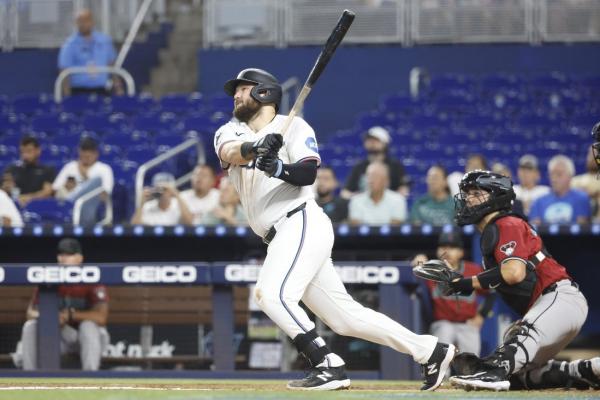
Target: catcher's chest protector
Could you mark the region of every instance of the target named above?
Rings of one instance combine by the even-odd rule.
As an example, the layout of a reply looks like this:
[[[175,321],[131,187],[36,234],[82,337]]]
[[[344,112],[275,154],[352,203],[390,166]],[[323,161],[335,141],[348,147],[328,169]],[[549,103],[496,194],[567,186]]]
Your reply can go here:
[[[522,317],[527,311],[537,282],[537,278],[534,265],[529,260],[526,264],[526,276],[523,281],[515,285],[511,285],[501,284],[496,290],[507,304]],[[483,259],[483,266],[486,270],[500,267],[495,258],[494,253],[500,237],[500,228],[496,225],[496,221],[502,218],[510,215],[520,217],[515,214],[500,214],[489,222],[484,229],[480,242],[480,246]]]

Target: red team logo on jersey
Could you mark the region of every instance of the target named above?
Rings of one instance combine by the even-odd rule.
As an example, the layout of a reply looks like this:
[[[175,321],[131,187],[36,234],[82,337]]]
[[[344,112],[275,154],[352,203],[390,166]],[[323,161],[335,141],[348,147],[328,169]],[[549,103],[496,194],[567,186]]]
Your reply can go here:
[[[500,250],[508,256],[509,256],[513,253],[515,248],[516,248],[516,243],[515,241],[511,241],[507,243],[502,245],[500,248]]]

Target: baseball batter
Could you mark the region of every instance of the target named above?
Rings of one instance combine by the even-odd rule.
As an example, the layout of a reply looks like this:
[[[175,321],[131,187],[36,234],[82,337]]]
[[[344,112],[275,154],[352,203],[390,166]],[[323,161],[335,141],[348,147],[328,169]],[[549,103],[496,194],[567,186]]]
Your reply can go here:
[[[506,303],[522,317],[505,335],[503,344],[471,373],[450,378],[453,385],[467,389],[507,390],[513,385],[518,384],[527,387],[547,387],[554,384],[552,376],[558,376],[552,370],[561,366],[550,360],[576,336],[586,319],[588,306],[585,298],[562,265],[548,252],[536,231],[520,215],[511,213],[511,208],[515,195],[510,178],[489,171],[475,170],[464,175],[460,183],[460,192],[456,196],[456,218],[459,225],[475,224],[481,232],[481,246],[485,271],[471,277],[455,278],[448,284],[455,293],[467,294],[477,289],[495,289]],[[584,380],[592,386],[600,385],[598,358],[576,363],[572,366],[562,365],[563,372]]]
[[[386,316],[362,306],[350,297],[332,265],[331,254],[334,238],[331,222],[321,208],[317,206],[311,186],[315,180],[317,169],[320,162],[314,130],[302,119],[295,116],[284,139],[279,133],[286,117],[277,113],[281,97],[281,87],[274,76],[263,70],[251,68],[240,72],[235,79],[227,81],[223,90],[234,99],[233,119],[218,129],[214,138],[215,151],[238,192],[250,226],[268,245],[267,254],[257,282],[254,294],[257,304],[293,341],[298,350],[309,362],[311,367],[305,378],[289,382],[288,389],[331,390],[347,388],[351,384],[346,374],[343,360],[329,350],[324,341],[316,332],[315,325],[299,305],[301,300],[336,333],[360,338],[391,347],[398,351],[412,355],[415,361],[423,365],[425,381],[422,390],[435,390],[440,384],[455,352],[455,346],[439,343],[435,336],[415,334]]]

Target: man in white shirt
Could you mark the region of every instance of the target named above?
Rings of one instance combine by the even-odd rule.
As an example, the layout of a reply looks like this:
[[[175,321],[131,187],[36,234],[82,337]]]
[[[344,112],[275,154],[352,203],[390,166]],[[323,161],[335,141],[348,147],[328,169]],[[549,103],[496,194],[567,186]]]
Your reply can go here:
[[[389,181],[389,174],[387,165],[381,162],[373,162],[367,168],[366,173],[368,190],[352,197],[349,204],[349,218],[352,223],[360,223],[377,225],[386,224],[397,224],[407,219],[407,208],[405,196],[388,189]]]
[[[134,216],[132,217],[131,224],[137,225],[170,226],[181,223],[190,224],[192,220],[192,215],[187,207],[175,185],[175,179],[172,174],[162,172],[157,174],[153,177],[152,184],[152,188],[145,188],[143,196],[142,205],[136,209]]]
[[[21,216],[15,204],[11,198],[7,195],[5,191],[0,190],[0,226],[4,226],[6,227],[10,226],[15,227],[23,227],[23,222]]]
[[[87,136],[83,136],[79,144],[79,158],[64,165],[52,184],[52,188],[55,194],[61,192],[65,185],[74,180],[76,185],[74,189],[69,192],[64,199],[65,200],[74,202],[81,197],[97,188],[102,187],[103,191],[100,195],[93,198],[86,202],[82,208],[80,223],[82,225],[93,225],[96,221],[96,212],[101,200],[105,199],[111,195],[114,184],[114,180],[112,168],[109,165],[97,160],[99,159],[98,143],[94,138]]]
[[[197,225],[207,223],[207,217],[219,204],[219,199],[220,195],[219,190],[215,188],[216,176],[214,169],[209,165],[197,165],[194,170],[191,178],[192,188],[182,192],[181,197],[187,206],[193,216],[191,224]]]
[[[538,160],[534,155],[526,154],[519,159],[518,170],[518,177],[520,184],[512,186],[516,195],[516,199],[522,202],[525,215],[529,214],[530,207],[533,202],[540,197],[544,196],[550,192],[550,187],[543,185],[538,185],[540,178],[540,174],[538,166]]]

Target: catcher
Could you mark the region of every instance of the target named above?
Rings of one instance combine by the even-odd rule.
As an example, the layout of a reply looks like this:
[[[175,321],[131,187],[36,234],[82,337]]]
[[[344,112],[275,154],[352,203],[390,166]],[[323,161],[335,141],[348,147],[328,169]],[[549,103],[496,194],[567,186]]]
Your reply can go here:
[[[494,294],[487,291],[477,291],[468,296],[445,295],[449,286],[428,279],[426,282],[432,307],[433,321],[430,328],[430,333],[445,343],[452,343],[463,352],[468,352],[479,355],[481,346],[480,330],[486,317],[490,314],[494,303]],[[457,229],[447,232],[442,232],[438,238],[437,253],[438,258],[442,259],[450,269],[449,274],[456,272],[455,277],[464,276],[472,276],[482,272],[481,265],[463,259],[464,255],[463,243],[461,232]],[[417,276],[426,274],[428,258],[423,254],[419,254],[413,259],[414,271]],[[485,299],[478,305],[478,297]]]
[[[495,289],[502,299],[523,318],[514,323],[504,336],[503,343],[488,357],[481,359],[472,354],[466,353],[459,355],[453,366],[461,375],[450,377],[452,385],[466,390],[477,389],[501,390],[560,387],[571,383],[600,388],[600,358],[560,363],[551,359],[576,336],[587,317],[588,306],[585,298],[562,265],[557,262],[545,248],[540,237],[522,216],[510,212],[514,195],[511,179],[489,171],[476,170],[466,173],[459,184],[460,191],[455,197],[457,223],[462,226],[474,223],[481,234],[481,248],[485,271],[475,276],[466,278],[448,270],[440,260],[424,264],[425,274],[420,276],[439,281],[448,286],[448,292],[466,296],[477,289]]]

